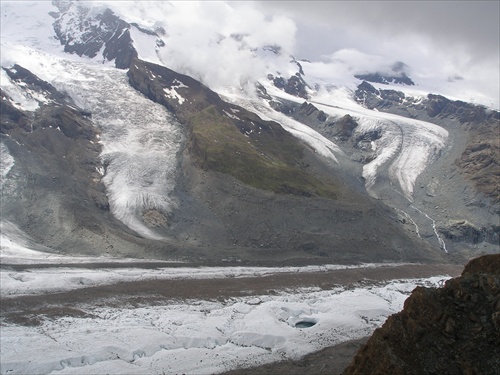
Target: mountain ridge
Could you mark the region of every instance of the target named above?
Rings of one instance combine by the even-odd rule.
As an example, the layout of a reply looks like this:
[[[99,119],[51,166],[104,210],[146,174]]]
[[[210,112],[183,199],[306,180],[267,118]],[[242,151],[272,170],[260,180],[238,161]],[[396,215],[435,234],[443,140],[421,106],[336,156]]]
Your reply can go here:
[[[141,58],[130,30],[141,33],[161,63],[161,52],[169,46],[154,32],[137,24],[125,22],[107,7],[85,8],[84,4],[58,2],[59,12],[52,13],[56,36],[65,52],[92,58],[88,62],[97,73],[100,62],[108,70],[111,64],[125,72],[129,85],[149,99],[163,106],[149,135],[142,134],[139,126],[134,130],[122,129],[130,141],[135,133],[145,138],[135,143],[132,156],[120,137],[119,123],[107,118],[111,103],[105,108],[92,97],[91,91],[111,88],[111,81],[102,87],[77,76],[70,82],[37,78],[38,86],[55,89],[37,94],[40,100],[26,89],[30,82],[26,74],[23,80],[10,67],[3,67],[8,80],[33,103],[46,103],[38,109],[14,111],[8,104],[16,102],[3,91],[2,131],[7,148],[16,148],[9,138],[17,125],[24,130],[22,137],[40,136],[40,130],[29,126],[31,114],[46,118],[71,139],[87,138],[93,157],[84,181],[96,181],[99,187],[91,198],[99,209],[88,215],[108,215],[113,227],[125,253],[154,254],[161,257],[186,256],[246,258],[253,262],[262,257],[271,260],[308,259],[312,262],[378,260],[425,261],[441,259],[449,249],[460,258],[483,251],[498,251],[500,227],[496,226],[498,190],[495,186],[497,146],[491,135],[498,120],[498,112],[491,112],[431,94],[423,104],[394,90],[380,90],[363,81],[354,93],[313,81],[308,74],[311,62],[291,59],[288,73],[271,72],[260,81],[239,88],[235,94],[224,89],[219,94],[193,78]],[[472,198],[464,199],[459,191],[451,195],[464,202],[456,207],[448,201],[438,211],[436,203],[440,196],[440,186],[459,189],[464,185]],[[45,244],[63,252],[64,240],[53,242],[23,219],[20,228]],[[59,64],[63,70],[84,72],[85,57]],[[72,102],[66,110],[49,109],[51,94]],[[432,178],[443,172],[444,168],[459,168],[459,173],[453,172],[449,182]],[[93,252],[104,244],[96,233],[91,235]],[[156,164],[147,165],[147,137]],[[162,158],[168,158],[168,167],[155,171]],[[45,74],[46,67],[30,62],[35,71]],[[99,129],[93,136],[78,133],[90,128]],[[3,206],[15,213],[14,205],[9,202]],[[266,58],[283,56],[273,50]],[[165,109],[169,114],[163,125],[161,118]],[[160,145],[168,140],[168,155]],[[137,180],[121,180],[131,173]],[[233,38],[236,43],[244,43],[245,37]],[[101,77],[111,76],[110,70],[100,73]],[[66,121],[73,121],[74,127],[65,127]],[[77,159],[90,158],[82,153]],[[20,149],[12,154],[15,161]],[[383,222],[384,233],[378,232]],[[98,97],[105,98],[104,90]]]

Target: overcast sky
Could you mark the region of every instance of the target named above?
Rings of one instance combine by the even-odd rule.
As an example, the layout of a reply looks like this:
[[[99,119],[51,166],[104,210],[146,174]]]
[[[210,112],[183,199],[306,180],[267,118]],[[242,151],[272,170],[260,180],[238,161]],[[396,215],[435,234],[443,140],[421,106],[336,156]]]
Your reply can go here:
[[[500,2],[495,0],[488,1],[271,1],[259,2],[263,10],[272,13],[277,12],[290,16],[306,34],[299,35],[299,52],[316,57],[320,54],[328,54],[340,48],[361,48],[367,51],[377,49],[377,44],[372,41],[377,40],[381,43],[394,41],[398,43],[405,40],[411,40],[416,36],[428,42],[434,47],[449,50],[459,49],[475,58],[498,58],[499,50],[499,33]],[[314,39],[320,39],[315,44]]]
[[[460,87],[471,92],[471,98],[476,90],[481,90],[483,94],[492,97],[491,103],[498,108],[500,56],[499,48],[500,42],[500,1],[397,1],[258,1],[258,7],[267,14],[282,14],[294,20],[297,26],[295,53],[297,58],[328,61],[340,57],[352,57],[350,64],[360,63],[360,56],[379,61],[402,61],[409,65],[414,75],[423,80],[427,77],[431,80],[440,77],[451,80],[456,78],[463,79]]]

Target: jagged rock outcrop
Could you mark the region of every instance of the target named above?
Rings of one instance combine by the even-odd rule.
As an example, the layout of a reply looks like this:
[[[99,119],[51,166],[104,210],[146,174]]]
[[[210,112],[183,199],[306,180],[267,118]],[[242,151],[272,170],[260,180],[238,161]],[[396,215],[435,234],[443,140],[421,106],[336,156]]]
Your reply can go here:
[[[298,111],[298,115],[304,116],[307,117],[314,117],[317,121],[324,122],[326,121],[327,117],[327,115],[322,111],[317,109],[313,104],[306,102],[305,102],[299,107]]]
[[[309,99],[309,94],[307,93],[307,89],[308,85],[302,77],[300,73],[294,74],[288,80],[281,76],[273,76],[272,74],[268,75],[268,79],[273,82],[274,86],[282,90],[291,95],[299,97],[305,99]]]
[[[469,126],[471,136],[468,144],[456,163],[460,168],[465,177],[473,182],[477,189],[491,199],[494,205],[500,204],[500,153],[499,118],[493,118],[477,125],[473,125]]]
[[[329,125],[333,126],[334,131],[333,135],[342,141],[346,141],[351,138],[355,129],[358,125],[356,121],[355,121],[353,117],[347,114],[338,120]]]
[[[306,89],[307,85],[307,84],[299,73],[296,73],[296,74],[290,77],[287,82],[285,88],[284,86],[284,91],[289,94],[292,95],[306,99],[309,97],[309,96]]]
[[[77,3],[62,1],[55,1],[54,3],[58,8],[61,13],[52,13],[55,18],[54,29],[57,37],[64,47],[64,51],[70,53],[75,53],[80,56],[86,56],[92,58],[96,57],[101,50],[103,59],[109,61],[115,60],[115,66],[120,69],[124,69],[128,68],[132,59],[137,56],[137,52],[134,47],[130,34],[130,29],[131,25],[121,19],[117,16],[108,8],[95,7],[91,5],[83,3]]]
[[[447,281],[443,288],[436,289],[417,287],[405,302],[403,311],[388,318],[382,327],[376,330],[365,346],[361,348],[351,364],[345,371],[343,375],[368,374],[423,375],[428,374],[473,374],[492,375],[497,374],[500,367],[500,254],[484,256],[473,260],[466,266],[461,276]]]
[[[414,82],[404,72],[400,75],[392,75],[382,74],[377,72],[375,73],[371,73],[361,74],[355,75],[355,78],[366,81],[377,83],[387,84],[391,83],[400,84],[410,85],[414,85]]]
[[[390,108],[394,106],[398,106],[402,104],[406,96],[401,92],[394,90],[381,90],[377,89],[373,86],[364,80],[357,88],[355,92],[355,99],[361,104],[370,109],[378,109],[378,110]]]
[[[365,81],[384,84],[388,84],[390,83],[407,85],[411,86],[416,85],[407,74],[408,66],[402,62],[397,61],[390,68],[390,72],[385,73],[375,72],[360,74],[355,75],[355,78]]]
[[[331,121],[329,121],[329,117],[324,111],[320,110],[313,104],[307,101],[305,101],[300,105],[296,103],[288,102],[285,103],[285,106],[292,107],[292,109],[290,112],[290,116],[296,120],[305,124],[317,130],[321,128],[325,132],[331,135],[332,125]],[[323,132],[319,130],[321,134]]]
[[[448,240],[455,241],[464,241],[473,244],[477,244],[483,241],[487,241],[493,243],[499,243],[500,225],[493,225],[489,227],[478,227],[472,223],[466,220],[449,220],[438,227],[439,232]]]

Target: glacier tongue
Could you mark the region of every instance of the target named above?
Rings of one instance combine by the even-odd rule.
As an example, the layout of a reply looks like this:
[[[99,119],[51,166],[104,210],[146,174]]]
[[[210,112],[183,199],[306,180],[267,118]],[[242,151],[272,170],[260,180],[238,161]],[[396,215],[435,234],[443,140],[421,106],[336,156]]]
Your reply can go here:
[[[359,125],[354,134],[359,136],[371,132],[378,132],[380,137],[372,141],[372,148],[375,158],[363,166],[362,176],[365,180],[365,187],[370,195],[379,198],[377,192],[386,185],[383,181],[387,179],[391,182],[391,186],[400,186],[397,194],[405,197],[408,201],[412,202],[414,186],[417,178],[429,165],[437,159],[447,143],[448,133],[444,128],[431,123],[382,112],[373,111],[363,107],[352,99],[352,92],[344,87],[328,93],[317,93],[309,101],[333,119],[339,118],[348,114],[353,116]],[[344,150],[335,143],[335,139],[326,138],[310,127],[272,109],[263,100],[228,88],[218,92],[226,99],[255,113],[265,119],[277,121],[288,131],[305,142],[321,155],[338,163],[338,156],[346,156]],[[302,104],[304,99],[291,96],[276,88],[264,81],[260,83],[265,86],[267,93],[274,97],[298,104]]]
[[[74,80],[66,80],[62,83],[53,83],[60,89],[67,92],[80,107],[92,113],[92,118],[102,131],[102,155],[103,163],[106,167],[103,181],[106,187],[111,210],[114,216],[136,232],[147,238],[157,239],[162,238],[145,224],[141,216],[152,209],[165,217],[176,203],[172,193],[174,188],[177,163],[177,154],[180,149],[183,137],[179,124],[165,108],[149,100],[129,86],[125,71],[103,66],[63,61],[61,66],[83,74],[74,75]],[[86,77],[84,81],[77,78],[82,76]]]
[[[15,162],[6,145],[2,142],[0,142],[0,175],[1,179],[0,182],[0,186],[3,190],[3,186],[6,178],[8,174],[14,165]]]
[[[373,147],[377,157],[363,167],[363,176],[366,180],[366,188],[369,193],[376,196],[375,187],[377,178],[380,174],[379,169],[388,167],[388,177],[394,183],[399,185],[403,194],[409,201],[413,201],[413,190],[417,178],[438,156],[445,145],[448,134],[445,130],[436,126],[428,129],[423,121],[419,121],[382,115],[378,117],[359,116],[358,120],[360,127],[356,132],[365,132],[377,129],[381,134],[381,138],[374,141]]]
[[[413,198],[414,185],[418,176],[433,162],[438,158],[440,153],[447,146],[448,132],[440,126],[427,122],[387,113],[370,110],[361,106],[352,99],[351,94],[348,90],[336,90],[333,94],[319,95],[311,101],[315,106],[334,118],[340,117],[349,114],[355,118],[359,125],[355,134],[361,134],[377,130],[381,137],[372,142],[372,149],[376,157],[371,161],[363,166],[363,176],[366,180],[365,187],[371,195],[377,197],[377,183],[379,179],[387,177],[394,185],[399,185],[403,196],[411,202]]]

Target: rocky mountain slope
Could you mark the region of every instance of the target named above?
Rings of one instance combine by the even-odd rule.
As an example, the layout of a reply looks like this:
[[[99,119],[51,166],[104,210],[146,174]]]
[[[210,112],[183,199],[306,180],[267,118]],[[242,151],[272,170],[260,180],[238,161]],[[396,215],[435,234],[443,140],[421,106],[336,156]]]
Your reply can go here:
[[[474,253],[498,251],[498,143],[493,136],[499,120],[498,112],[432,95],[420,102],[396,91],[380,90],[363,81],[354,93],[308,79],[309,62],[290,59],[287,73],[272,71],[267,76],[240,89],[228,88],[216,92],[198,80],[164,66],[162,56],[168,48],[167,34],[158,21],[152,28],[124,19],[105,6],[58,0],[35,26],[45,23],[44,33],[52,39],[22,38],[4,31],[2,49],[13,58],[24,57],[14,65],[2,66],[2,235],[14,242],[33,242],[41,250],[58,252],[121,255],[202,261],[300,262],[437,261],[450,252],[468,257]],[[281,48],[264,46],[257,51],[270,61],[283,58]],[[402,63],[393,66],[394,76],[410,82]],[[231,41],[245,50],[244,36],[230,36]]]
[[[447,281],[443,288],[435,289],[417,287],[405,302],[403,311],[390,317],[382,327],[376,330],[365,346],[361,348],[351,364],[346,370],[344,374],[451,374],[497,374],[500,367],[500,255],[490,255],[475,259],[468,264],[460,277]]]

